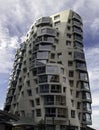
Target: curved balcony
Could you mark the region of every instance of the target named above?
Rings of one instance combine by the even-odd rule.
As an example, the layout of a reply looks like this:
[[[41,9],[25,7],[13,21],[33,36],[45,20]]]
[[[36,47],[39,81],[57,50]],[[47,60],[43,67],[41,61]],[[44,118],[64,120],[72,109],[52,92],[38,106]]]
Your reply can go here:
[[[54,42],[54,38],[52,37],[46,36],[48,37],[39,37],[35,40],[34,44],[36,45],[41,44],[46,44],[44,43],[49,44],[53,44]]]
[[[73,33],[83,36],[83,33],[81,29],[76,27],[73,28]],[[79,39],[80,39],[80,38],[79,37]]]
[[[74,54],[74,60],[85,61],[85,58],[84,53],[75,51]]]
[[[56,35],[56,30],[52,28],[44,27],[45,28],[41,28],[37,30],[37,37],[39,37],[45,35],[51,36],[55,37]]]
[[[51,25],[52,23],[52,21],[50,17],[43,17],[39,19],[36,21],[36,26],[43,25]]]
[[[82,28],[82,23],[76,20],[73,20],[73,24],[72,22],[73,26],[76,26]]]
[[[76,70],[87,71],[87,68],[85,63],[83,62],[77,62],[76,65]]]
[[[82,19],[81,18],[78,14],[74,13],[72,17],[74,19],[82,23]]]

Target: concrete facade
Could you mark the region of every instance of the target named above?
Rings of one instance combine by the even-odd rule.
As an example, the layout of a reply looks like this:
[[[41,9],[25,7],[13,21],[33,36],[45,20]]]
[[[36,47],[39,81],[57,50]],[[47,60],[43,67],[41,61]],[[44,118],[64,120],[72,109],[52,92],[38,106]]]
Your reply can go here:
[[[92,113],[91,106],[92,102],[88,75],[85,57],[83,47],[83,25],[81,17],[75,12],[71,10],[65,10],[67,11],[60,12],[49,17],[43,17],[37,20],[31,27],[29,31],[26,36],[26,38],[23,43],[20,44],[20,48],[16,52],[12,73],[9,82],[8,91],[5,105],[4,110],[8,111],[21,117],[32,117],[35,123],[39,124],[43,122],[48,130],[53,128],[59,130],[80,130],[87,127],[87,125],[92,125],[91,114]]]

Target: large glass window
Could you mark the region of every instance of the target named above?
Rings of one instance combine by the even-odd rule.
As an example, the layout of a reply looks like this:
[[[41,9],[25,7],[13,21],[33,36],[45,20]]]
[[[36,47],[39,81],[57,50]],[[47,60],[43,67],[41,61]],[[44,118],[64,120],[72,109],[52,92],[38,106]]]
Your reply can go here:
[[[48,75],[48,81],[51,82],[59,82],[59,75]]]
[[[83,117],[83,121],[87,121],[90,122],[91,120],[91,114],[87,113],[85,114],[84,112]]]
[[[56,104],[59,105],[66,105],[66,98],[67,97],[63,96],[58,95],[57,97],[56,95]]]
[[[74,58],[77,59],[83,59],[84,61],[85,58],[84,53],[78,52],[74,52]]]
[[[76,65],[77,68],[80,68],[85,69],[86,68],[86,64],[81,62],[77,62]]]
[[[51,74],[56,73],[54,74],[58,73],[58,67],[57,66],[53,66],[50,65],[46,66],[46,72],[49,73],[53,73]]]
[[[89,111],[91,111],[91,104],[87,102],[85,103],[83,103],[83,109]]]
[[[54,93],[60,93],[61,91],[61,86],[59,85],[51,85],[51,92]]]
[[[91,94],[88,92],[83,92],[82,94],[82,98],[85,99],[86,99],[90,100],[91,98]]]
[[[47,95],[44,99],[44,104],[47,105],[54,105],[54,96],[52,95],[48,96]]]
[[[40,93],[48,93],[49,91],[49,85],[47,84],[43,85],[40,85]]]
[[[56,115],[56,108],[45,108],[45,113],[47,117],[55,117]]]
[[[47,82],[47,75],[43,75],[39,76],[39,83],[42,83]]]
[[[41,66],[43,67],[38,67],[38,74],[43,73],[45,73],[45,66]]]
[[[67,115],[66,110],[65,108],[58,108],[58,117],[63,117],[64,118],[67,116],[66,113]]]
[[[80,80],[86,80],[87,81],[88,80],[88,76],[87,73],[80,73]]]
[[[85,82],[82,82],[81,84],[81,88],[84,89],[89,90],[89,83]]]
[[[91,121],[91,114],[86,113],[86,121]]]

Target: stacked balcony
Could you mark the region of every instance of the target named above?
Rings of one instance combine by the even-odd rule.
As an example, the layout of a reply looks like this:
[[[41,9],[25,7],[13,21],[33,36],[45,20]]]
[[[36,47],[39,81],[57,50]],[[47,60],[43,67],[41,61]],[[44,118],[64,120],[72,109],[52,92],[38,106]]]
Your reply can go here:
[[[41,18],[36,21],[36,25],[37,27],[42,26],[48,25],[51,26],[52,25],[52,21],[50,17],[43,17]]]
[[[81,52],[75,51],[74,54],[74,60],[79,61],[85,61],[85,57],[83,52]]]

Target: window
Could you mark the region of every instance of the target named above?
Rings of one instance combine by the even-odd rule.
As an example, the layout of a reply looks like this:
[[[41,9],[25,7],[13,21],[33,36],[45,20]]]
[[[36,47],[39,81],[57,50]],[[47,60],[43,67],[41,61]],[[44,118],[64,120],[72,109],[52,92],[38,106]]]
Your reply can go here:
[[[28,96],[32,96],[32,91],[31,90],[27,90],[27,92]]]
[[[71,34],[67,34],[67,38],[71,38]]]
[[[67,45],[71,45],[71,41],[68,41],[67,39],[66,44]]]
[[[72,22],[70,21],[72,20],[68,19],[68,23]]]
[[[55,59],[55,54],[53,53],[51,53],[51,59]]]
[[[83,103],[83,109],[87,111],[91,111],[91,104],[87,102],[85,103]]]
[[[39,117],[41,116],[41,109],[36,109],[36,116]]]
[[[66,110],[65,108],[58,108],[58,117],[60,117],[64,118],[67,116],[66,113],[67,115]]]
[[[91,121],[91,114],[86,113],[86,121]]]
[[[88,76],[87,73],[80,73],[80,80],[86,80],[87,81],[88,80]]]
[[[25,111],[23,110],[20,112],[21,116],[21,117],[25,117]]]
[[[40,87],[40,93],[49,93],[49,85],[47,84],[43,85],[38,86]]]
[[[76,52],[78,51],[74,52],[74,58],[76,59],[80,59],[84,60],[85,58],[84,53],[80,52]]]
[[[21,92],[22,97],[24,97],[24,91]]]
[[[60,15],[56,15],[55,17],[54,15],[54,20],[56,20],[60,18]]]
[[[89,83],[85,82],[82,82],[81,84],[81,88],[84,89],[89,90]]]
[[[55,117],[56,115],[56,108],[45,108],[45,113],[47,117]]]
[[[73,71],[69,71],[69,77],[73,77],[74,76],[74,72]]]
[[[36,101],[36,105],[40,105],[40,98],[37,98]]]
[[[78,91],[76,91],[76,98],[80,98],[79,97],[80,92]]]
[[[35,76],[37,75],[37,69],[35,67],[32,72],[34,77]]]
[[[64,74],[64,68],[61,68],[61,73]]]
[[[77,102],[77,109],[80,109],[81,103],[79,102]]]
[[[55,26],[60,25],[60,21],[58,21],[54,23]]]
[[[85,114],[84,112],[83,117],[83,121],[87,121],[90,122],[91,120],[91,114],[87,113]]]
[[[71,56],[72,56],[72,52],[68,52],[68,55]]]
[[[52,95],[48,96],[47,95],[44,99],[44,104],[47,105],[54,105],[54,96]]]
[[[71,95],[73,95],[73,90],[71,88],[70,91]]]
[[[48,81],[51,82],[59,82],[59,75],[48,75]]]
[[[83,92],[82,94],[82,98],[85,99],[91,100],[91,94],[88,92]]]
[[[25,68],[27,67],[23,68],[23,72],[26,73],[27,72],[27,68]]]
[[[21,91],[22,87],[22,85],[20,85],[19,87],[18,85],[19,91]]]
[[[66,77],[63,77],[63,82],[66,83]]]
[[[33,107],[34,107],[34,101],[32,100],[30,100],[30,106]]]
[[[38,74],[45,73],[45,68],[46,70],[45,66],[41,66],[43,67],[38,67]]]
[[[57,55],[58,59],[61,59],[62,57],[62,53],[58,53]]]
[[[38,87],[36,87],[36,94],[38,94]]]
[[[75,111],[73,110],[71,110],[71,118],[75,118]]]
[[[26,83],[29,88],[30,86],[30,81],[29,79]]]
[[[73,80],[69,80],[70,87],[73,87],[74,85],[74,81]]]
[[[51,85],[51,92],[54,93],[52,92],[56,93],[60,93],[61,91],[61,86],[59,85]]]
[[[66,105],[66,97],[64,96],[56,96],[56,104],[59,105]]]
[[[20,76],[19,81],[20,84],[22,82],[22,78]]]
[[[74,100],[71,100],[72,107],[74,107]]]
[[[63,91],[65,94],[66,90],[66,87],[63,87]]]
[[[61,125],[60,128],[60,130],[66,130],[66,125]]]
[[[42,83],[47,82],[47,75],[41,75],[43,76],[39,76],[39,83]]]
[[[68,66],[70,66],[68,67],[73,66],[73,61],[68,61]]]
[[[69,26],[67,26],[67,29],[70,30],[72,28]]]
[[[77,68],[86,69],[86,64],[82,62],[77,62],[76,65]]]

